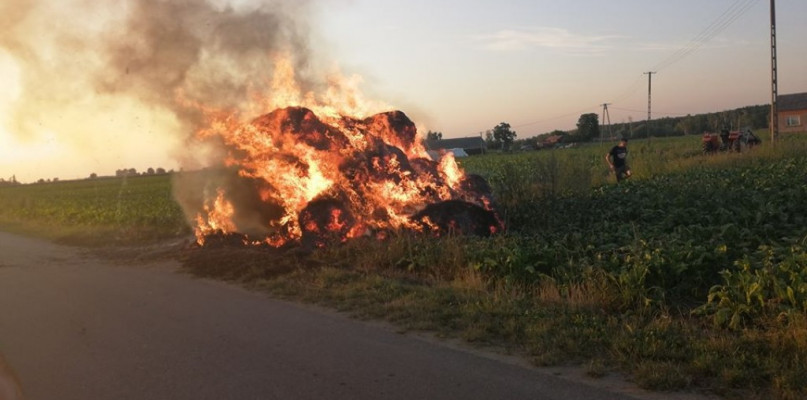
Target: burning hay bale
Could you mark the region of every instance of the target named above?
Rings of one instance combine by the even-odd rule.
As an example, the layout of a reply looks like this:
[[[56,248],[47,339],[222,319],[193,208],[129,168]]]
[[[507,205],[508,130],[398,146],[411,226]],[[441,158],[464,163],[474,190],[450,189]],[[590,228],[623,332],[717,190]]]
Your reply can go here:
[[[338,243],[343,242],[352,237],[358,236],[363,232],[356,232],[358,221],[345,204],[335,199],[325,199],[312,200],[300,213],[299,220],[302,231],[301,241],[303,246],[309,248],[325,246],[330,243]]]
[[[395,146],[406,152],[413,151],[417,145],[417,129],[410,119],[402,111],[390,111],[372,116],[364,120],[363,123],[367,130],[373,132],[385,132],[386,134],[382,135],[389,145]]]
[[[348,145],[348,140],[339,130],[323,123],[311,110],[300,107],[289,107],[291,108],[280,109],[264,115],[253,120],[251,124],[257,133],[263,134],[270,133],[265,136],[261,135],[262,139],[268,137],[275,140],[292,140],[299,141],[318,151],[327,151],[337,148],[343,148]],[[276,141],[275,146],[281,146],[284,144]]]
[[[500,232],[501,224],[494,212],[474,204],[459,200],[449,200],[428,205],[421,211],[412,217],[413,221],[417,221],[421,226],[423,231],[427,231],[439,235],[451,234],[472,235],[487,237]]]
[[[196,183],[204,197],[194,202],[188,213],[197,223],[198,244],[238,241],[280,247],[296,244],[314,248],[347,241],[356,237],[384,232],[408,230],[440,235],[453,233],[486,236],[501,232],[504,228],[494,210],[490,187],[480,176],[463,174],[450,154],[437,162],[430,160],[418,137],[415,125],[402,111],[384,112],[364,119],[344,117],[318,117],[310,108],[290,107],[276,110],[243,124],[237,124],[217,130],[214,135],[228,149],[223,168],[229,173],[221,173],[214,179]]]

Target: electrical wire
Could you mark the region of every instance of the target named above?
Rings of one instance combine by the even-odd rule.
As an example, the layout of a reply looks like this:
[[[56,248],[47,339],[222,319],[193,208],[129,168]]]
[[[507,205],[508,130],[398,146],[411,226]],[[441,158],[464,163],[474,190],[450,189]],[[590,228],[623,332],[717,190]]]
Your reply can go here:
[[[666,69],[690,55],[699,49],[723,31],[757,4],[760,0],[738,0],[712,21],[712,22],[685,45],[653,66],[650,70],[656,72]],[[640,77],[621,95],[617,98],[613,99],[612,102],[617,104],[634,93],[639,89],[643,79]],[[643,112],[645,111],[625,109],[612,106],[612,109],[635,112]],[[661,113],[668,115],[687,115],[678,113],[668,113],[661,111]]]
[[[581,113],[592,110],[591,109],[599,107],[601,105],[597,104],[599,105],[595,105],[581,109],[578,111],[571,112],[567,114],[561,115],[556,116],[539,120],[521,124],[513,126],[515,128],[519,128],[533,125],[554,120],[571,116],[579,115]]]
[[[622,101],[636,92],[642,85],[644,81],[643,76],[639,75],[634,81],[623,93],[611,100],[613,104],[614,103],[618,103]]]
[[[739,18],[744,15],[760,1],[758,0],[737,0],[727,9],[717,17],[705,28],[685,45],[653,66],[650,70],[657,72],[668,68],[692,54],[721,33]],[[525,127],[562,118],[576,115],[583,112],[598,108],[602,104],[597,104],[578,111],[521,124],[513,126],[515,128]],[[613,99],[611,104],[619,103],[635,93],[642,85],[643,81],[643,77],[639,76],[623,93]],[[610,108],[617,110],[635,112],[643,112],[645,111],[614,107]],[[685,115],[687,114],[667,113],[661,112],[668,115]]]
[[[655,111],[662,114],[666,116],[676,116],[674,117],[690,115],[692,113],[684,113],[676,111],[676,112],[660,110]],[[634,109],[624,108],[609,106],[609,109],[612,109],[620,111],[635,112],[643,113],[647,111],[645,110],[640,110]]]
[[[682,60],[700,48],[723,31],[734,22],[746,13],[760,1],[758,0],[737,0],[733,4],[702,31],[692,39],[689,43],[655,65],[650,69],[654,71],[660,71]]]

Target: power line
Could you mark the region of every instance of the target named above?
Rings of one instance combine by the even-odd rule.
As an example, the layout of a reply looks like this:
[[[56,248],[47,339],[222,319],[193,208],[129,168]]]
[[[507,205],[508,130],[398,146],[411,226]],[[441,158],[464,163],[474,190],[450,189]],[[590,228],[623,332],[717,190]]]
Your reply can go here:
[[[636,92],[642,85],[643,81],[643,76],[639,75],[627,89],[618,96],[611,100],[616,103],[618,103]]]
[[[575,116],[587,111],[598,108],[603,104],[595,104],[570,113],[554,116],[513,126],[513,128],[519,128],[533,125],[571,116]],[[629,88],[613,101],[618,102],[623,100],[632,94],[641,87],[643,80],[640,76],[628,87]]]
[[[578,115],[581,113],[588,111],[599,106],[599,103],[570,113],[556,116],[534,121],[526,123],[512,126],[516,128],[524,127],[537,124],[554,120],[571,116]]]
[[[648,95],[647,122],[648,136],[650,135],[649,128],[652,117],[652,75],[680,61],[697,50],[724,30],[739,18],[750,10],[759,0],[739,0],[734,3],[719,16],[686,45],[675,52],[655,65],[651,72],[645,72],[644,75],[648,75]],[[638,84],[634,83],[634,87],[638,88]],[[637,89],[631,88],[630,93]]]
[[[674,111],[656,110],[656,114],[660,114],[666,116],[684,116],[692,114],[692,112],[686,113],[678,111]],[[645,113],[647,110],[642,110],[626,108],[616,107],[610,106],[612,107],[608,107],[613,110],[633,112],[640,113]]]
[[[641,113],[646,112],[646,110],[630,109],[628,108],[614,107],[612,105],[611,109],[616,110],[622,111],[637,112]]]
[[[701,32],[692,39],[689,43],[655,65],[652,70],[658,71],[666,68],[680,61],[697,50],[716,36],[723,31],[735,21],[750,10],[760,0],[739,0],[734,3]]]
[[[650,71],[642,74],[648,76],[648,131],[651,117],[651,87],[652,75],[673,65],[695,52],[727,28],[756,5],[760,0],[737,0],[717,17],[712,22],[685,45],[653,66]],[[513,126],[516,128],[529,126],[571,116],[597,108],[602,104],[589,106],[578,111]],[[637,78],[622,94],[611,100],[615,103],[619,103],[636,92],[641,87],[642,81],[641,76]],[[611,109],[626,110],[615,107]],[[637,112],[639,110],[627,110]]]

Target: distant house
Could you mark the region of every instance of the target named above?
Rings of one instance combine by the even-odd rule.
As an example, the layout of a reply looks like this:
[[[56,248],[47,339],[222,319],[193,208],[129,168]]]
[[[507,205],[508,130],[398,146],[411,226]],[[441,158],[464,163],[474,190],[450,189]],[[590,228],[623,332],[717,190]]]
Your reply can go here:
[[[456,138],[436,140],[426,140],[425,143],[427,150],[440,152],[441,151],[452,151],[456,154],[460,153],[453,149],[460,149],[469,155],[473,155],[484,154],[487,150],[487,145],[483,138],[476,136],[472,137]]]
[[[545,138],[542,143],[543,147],[554,147],[560,144],[563,140],[563,136],[561,135],[552,135]]]
[[[779,130],[782,132],[803,132],[807,131],[807,93],[797,93],[778,96],[777,103],[777,107],[779,122]]]

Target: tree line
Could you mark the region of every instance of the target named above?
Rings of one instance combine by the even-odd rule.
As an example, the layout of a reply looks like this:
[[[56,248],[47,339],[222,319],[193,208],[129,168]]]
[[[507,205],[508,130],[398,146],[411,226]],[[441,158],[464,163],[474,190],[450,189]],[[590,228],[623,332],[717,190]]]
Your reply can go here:
[[[156,175],[169,174],[174,172],[173,170],[167,171],[166,169],[159,167],[155,169],[150,167],[146,171],[138,172],[135,168],[119,169],[115,171],[115,177],[126,177],[141,176]],[[21,185],[22,183],[18,181],[15,175],[14,175],[8,179],[0,178],[0,186],[8,186]],[[58,177],[53,178],[40,178],[35,183],[47,183],[60,182]],[[98,174],[92,172],[86,179],[95,179],[99,178]]]
[[[603,140],[615,140],[619,138],[638,138],[695,135],[700,135],[706,132],[719,132],[723,130],[738,130],[747,127],[754,129],[764,129],[769,126],[770,114],[770,107],[766,105],[755,105],[719,112],[673,117],[666,117],[650,120],[634,121],[629,118],[627,122],[614,123],[609,126],[600,125],[599,115],[595,113],[583,113],[578,120],[576,129],[569,131],[556,130],[521,140],[514,144],[519,147],[527,146],[533,148],[550,136],[562,136],[562,142],[569,143]]]
[[[120,169],[116,170],[115,175],[117,177],[131,176],[150,175],[160,175],[170,173],[163,168],[159,167],[155,169],[150,166],[146,171],[142,172],[138,172],[135,168],[124,169]],[[94,173],[90,175],[90,178],[94,178],[98,176]]]
[[[15,175],[13,175],[7,180],[4,178],[0,178],[0,186],[10,186],[17,185],[21,184],[17,180]]]

